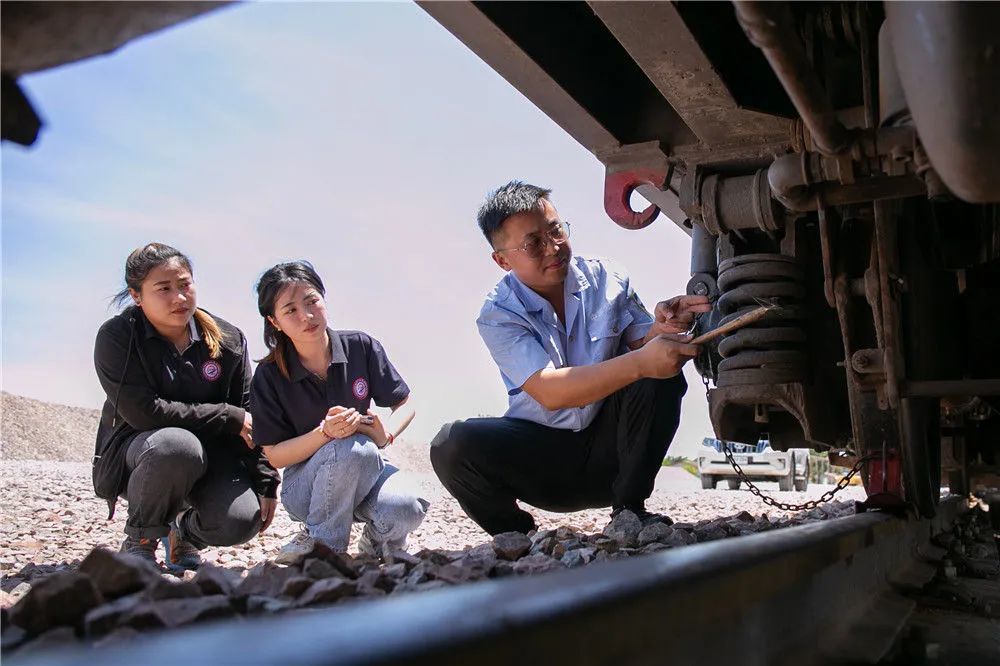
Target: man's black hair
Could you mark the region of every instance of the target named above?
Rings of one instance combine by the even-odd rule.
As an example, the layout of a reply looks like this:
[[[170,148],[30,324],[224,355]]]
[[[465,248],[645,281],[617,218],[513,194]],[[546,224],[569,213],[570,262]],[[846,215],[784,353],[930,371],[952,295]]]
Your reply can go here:
[[[517,214],[540,209],[542,200],[549,197],[551,190],[514,180],[489,193],[477,214],[477,221],[480,228],[487,240],[492,245],[496,234],[506,219]]]

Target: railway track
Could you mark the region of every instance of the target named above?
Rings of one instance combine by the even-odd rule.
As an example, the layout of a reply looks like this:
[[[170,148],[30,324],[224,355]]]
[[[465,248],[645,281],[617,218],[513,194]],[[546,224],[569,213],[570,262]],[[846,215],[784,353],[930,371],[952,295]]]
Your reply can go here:
[[[237,663],[244,664],[579,664],[775,664],[878,663],[896,652],[917,604],[909,595],[940,575],[947,550],[934,544],[945,534],[955,544],[956,521],[965,521],[966,501],[953,497],[943,501],[935,519],[901,520],[885,514],[868,513],[755,535],[683,547],[650,555],[537,577],[497,580],[389,599],[237,623],[224,623],[161,635],[101,652],[100,664],[118,664]],[[88,651],[26,663],[91,664],[98,654]]]

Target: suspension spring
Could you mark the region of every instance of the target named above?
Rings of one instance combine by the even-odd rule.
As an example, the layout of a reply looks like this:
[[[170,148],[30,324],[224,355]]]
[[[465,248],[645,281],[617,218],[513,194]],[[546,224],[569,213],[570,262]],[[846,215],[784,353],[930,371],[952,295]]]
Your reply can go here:
[[[792,257],[778,254],[747,254],[723,261],[719,267],[718,285],[721,295],[718,302],[722,325],[763,304],[771,304],[779,306],[759,322],[723,338],[719,345],[720,361],[717,386],[726,386],[802,382],[806,380],[807,366],[804,345],[806,339],[803,276],[801,269]]]

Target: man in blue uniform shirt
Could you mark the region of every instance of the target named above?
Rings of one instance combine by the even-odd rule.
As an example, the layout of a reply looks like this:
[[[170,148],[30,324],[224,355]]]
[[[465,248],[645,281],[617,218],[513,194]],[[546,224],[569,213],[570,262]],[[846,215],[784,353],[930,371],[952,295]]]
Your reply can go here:
[[[679,422],[681,399],[687,387],[680,370],[698,351],[684,334],[697,314],[711,309],[706,297],[682,296],[658,303],[651,315],[632,289],[625,271],[606,260],[574,257],[569,244],[569,223],[562,221],[548,197],[551,191],[514,180],[490,194],[478,213],[478,224],[493,248],[493,259],[506,273],[485,301],[476,324],[500,371],[510,402],[505,417],[472,419],[446,424],[433,440],[430,455],[437,476],[467,514],[490,534],[512,531],[526,532],[536,527],[531,515],[517,506],[516,499],[553,512],[611,506],[614,512],[627,509],[647,517],[644,504]]]

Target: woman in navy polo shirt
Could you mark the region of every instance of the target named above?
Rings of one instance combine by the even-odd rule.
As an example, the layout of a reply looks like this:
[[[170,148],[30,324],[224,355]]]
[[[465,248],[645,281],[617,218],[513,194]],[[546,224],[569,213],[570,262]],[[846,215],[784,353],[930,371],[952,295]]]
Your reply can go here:
[[[379,450],[391,444],[415,417],[409,390],[377,341],[361,331],[335,331],[327,327],[323,282],[307,261],[278,264],[264,273],[257,284],[258,308],[264,319],[264,340],[270,352],[258,365],[252,381],[250,408],[253,417],[255,442],[262,445],[269,462],[284,470],[281,499],[290,516],[305,524],[305,531],[282,549],[277,561],[290,561],[310,551],[315,539],[338,551],[346,551],[353,521],[366,523],[358,547],[361,552],[378,556],[405,548],[406,536],[421,523],[429,504],[414,493],[411,484],[397,468],[384,461]],[[370,409],[372,402],[393,412],[385,421]]]

